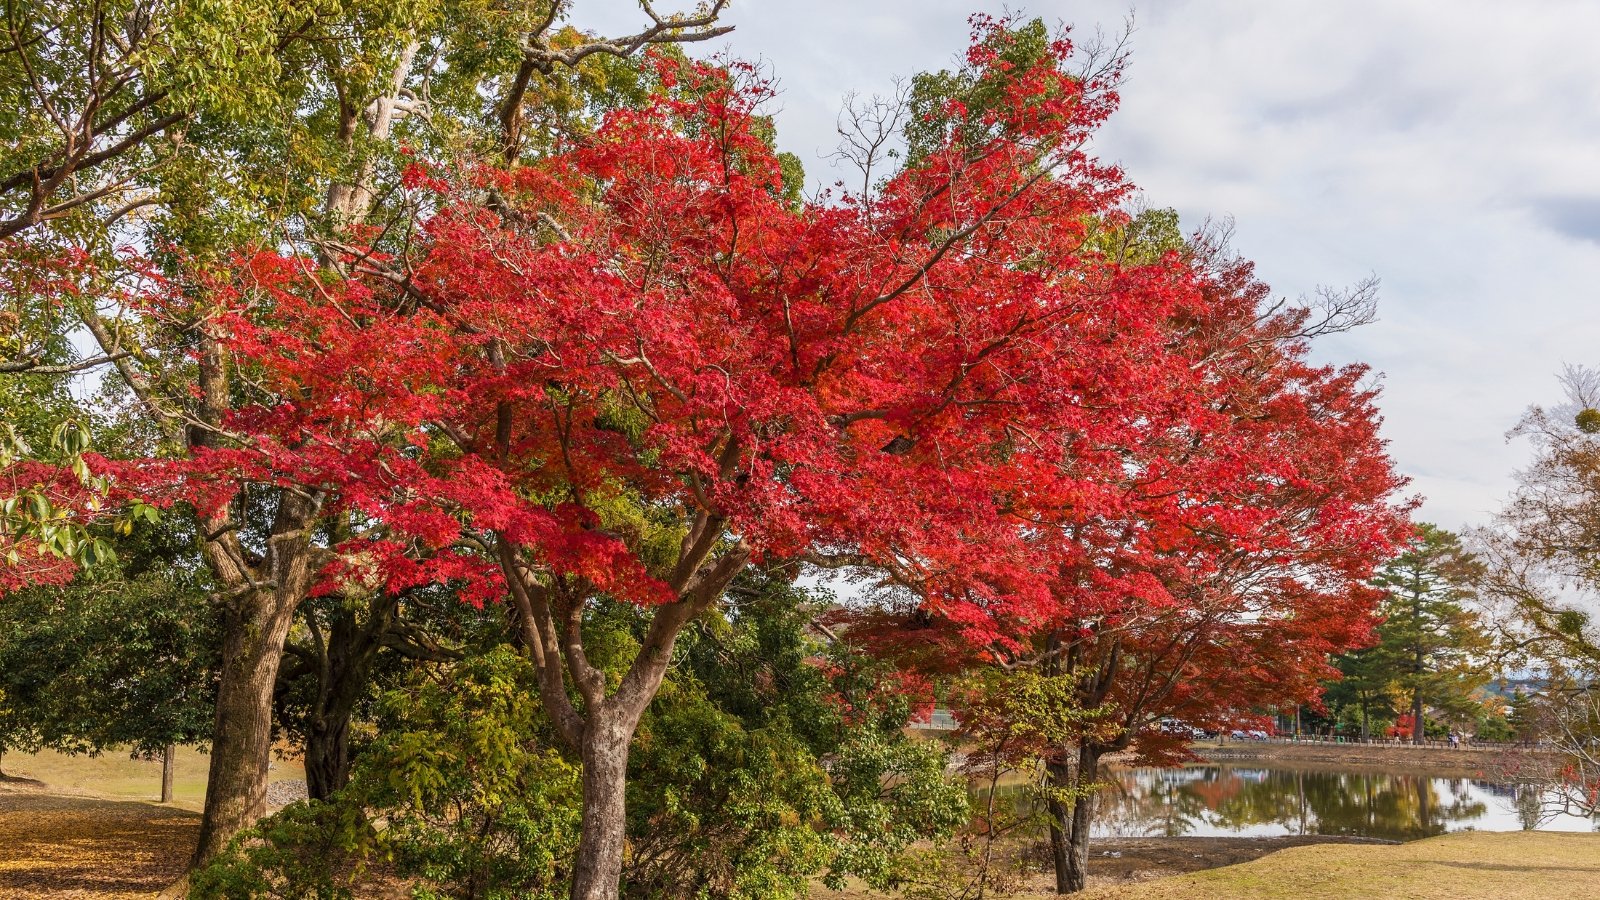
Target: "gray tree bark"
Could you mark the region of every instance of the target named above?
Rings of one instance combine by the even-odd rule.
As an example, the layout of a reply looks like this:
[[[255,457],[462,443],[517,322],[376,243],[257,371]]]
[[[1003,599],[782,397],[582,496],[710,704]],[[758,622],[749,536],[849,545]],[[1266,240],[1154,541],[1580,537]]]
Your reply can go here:
[[[1052,761],[1046,765],[1054,786],[1071,790],[1074,795],[1071,803],[1054,797],[1047,801],[1052,857],[1055,872],[1057,893],[1062,895],[1081,892],[1087,884],[1090,833],[1093,817],[1093,800],[1092,786],[1095,782],[1101,751],[1091,743],[1080,744],[1075,765],[1060,761]]]

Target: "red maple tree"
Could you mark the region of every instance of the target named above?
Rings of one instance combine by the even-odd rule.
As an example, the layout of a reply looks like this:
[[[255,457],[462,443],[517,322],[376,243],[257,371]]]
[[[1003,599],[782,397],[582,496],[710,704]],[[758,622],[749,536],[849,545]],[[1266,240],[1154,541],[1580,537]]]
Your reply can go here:
[[[1116,102],[1109,85],[1069,74],[1066,41],[1021,69],[1002,57],[1006,24],[979,19],[968,60],[1004,97],[978,117],[952,101],[947,141],[886,180],[872,196],[812,204],[787,198],[759,108],[771,88],[744,64],[661,63],[662,92],[644,108],[613,114],[594,136],[537,164],[457,182],[418,164],[406,183],[437,207],[411,256],[390,259],[353,248],[326,267],[304,257],[259,253],[228,274],[156,290],[139,300],[150,314],[204,320],[201,354],[227,360],[248,403],[217,403],[185,460],[102,465],[129,488],[188,501],[215,523],[249,483],[285,489],[270,540],[303,541],[273,577],[285,584],[356,579],[394,591],[429,580],[456,580],[472,600],[509,596],[540,674],[542,705],[583,762],[584,812],[572,896],[615,898],[623,847],[624,778],[632,733],[668,667],[676,637],[751,559],[777,555],[878,572],[915,596],[926,630],[969,655],[1016,659],[1052,633],[1086,641],[1120,621],[1184,621],[1220,602],[1257,610],[1230,644],[1173,671],[1171,692],[1182,695],[1256,642],[1259,655],[1239,672],[1308,671],[1314,639],[1336,648],[1361,608],[1344,581],[1386,546],[1393,480],[1356,375],[1307,367],[1281,319],[1259,320],[1258,299],[1180,252],[1135,265],[1102,252],[1092,234],[1125,222],[1126,182],[1086,154],[1085,143]],[[607,674],[592,664],[584,648],[585,616],[599,597],[635,603],[648,624],[626,670]],[[1272,627],[1308,632],[1288,661],[1266,631],[1279,597],[1296,605]],[[315,519],[335,511],[354,526],[335,544],[304,543]],[[208,551],[224,569],[245,550],[208,525]],[[1277,566],[1272,585],[1231,580],[1245,559]],[[1135,657],[1133,638],[1110,659]]]
[[[1378,592],[1367,583],[1374,569],[1407,539],[1409,505],[1393,499],[1404,483],[1386,455],[1365,367],[1321,368],[1306,361],[1309,338],[1361,319],[1368,291],[1335,298],[1319,318],[1312,309],[1274,309],[1248,265],[1201,246],[1189,255],[1195,281],[1169,321],[1163,382],[1119,439],[1120,471],[1095,485],[1104,501],[1088,509],[1068,482],[1038,475],[1039,502],[1013,510],[1050,599],[1019,610],[997,603],[982,610],[997,641],[974,643],[970,609],[907,629],[902,618],[874,610],[853,623],[856,635],[912,665],[945,671],[978,665],[1031,669],[1055,679],[1061,703],[1083,714],[1078,731],[1066,736],[1037,735],[1033,752],[1043,760],[1058,891],[1083,890],[1099,758],[1132,747],[1147,761],[1169,763],[1185,757],[1186,734],[1174,725],[1220,731],[1261,719],[1262,712],[1315,700],[1322,680],[1336,676],[1329,656],[1369,642]],[[977,727],[993,729],[991,701],[973,696]],[[1070,477],[1078,456],[1057,445],[1050,455]]]

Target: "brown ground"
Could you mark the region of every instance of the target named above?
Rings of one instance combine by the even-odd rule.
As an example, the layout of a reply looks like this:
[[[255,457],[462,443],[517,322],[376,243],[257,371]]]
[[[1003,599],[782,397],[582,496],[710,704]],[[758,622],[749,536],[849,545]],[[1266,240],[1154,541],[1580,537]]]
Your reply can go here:
[[[0,896],[9,900],[38,900],[62,898],[92,898],[96,900],[147,898],[179,878],[196,839],[199,817],[191,812],[147,802],[108,800],[48,793],[38,782],[8,781],[0,784]]]

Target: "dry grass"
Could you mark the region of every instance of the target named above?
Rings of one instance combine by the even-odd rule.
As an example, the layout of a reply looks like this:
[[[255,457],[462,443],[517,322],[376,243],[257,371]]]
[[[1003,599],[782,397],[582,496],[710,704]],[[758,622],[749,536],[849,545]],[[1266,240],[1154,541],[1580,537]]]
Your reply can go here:
[[[93,757],[82,755],[71,756],[48,750],[35,754],[7,753],[2,762],[6,776],[30,779],[47,784],[53,792],[107,798],[157,801],[160,794],[161,760],[134,760],[126,752],[112,751]],[[180,748],[175,759],[175,806],[199,810],[204,795],[208,757],[188,748]]]
[[[1503,833],[1464,832],[1400,845],[1318,845],[1285,850],[1252,862],[1143,883],[1095,890],[1084,895],[1085,900],[1292,900],[1307,898],[1395,900],[1600,900],[1600,835],[1535,832]]]
[[[109,751],[98,756],[60,754],[53,751],[42,751],[36,754],[7,753],[0,760],[0,767],[6,776],[43,782],[53,793],[82,795],[99,798],[158,801],[160,796],[161,760],[136,760],[124,751]],[[191,748],[178,748],[175,759],[174,806],[197,811],[202,807],[210,757]],[[271,781],[303,778],[303,769],[298,761],[276,759],[272,761]]]

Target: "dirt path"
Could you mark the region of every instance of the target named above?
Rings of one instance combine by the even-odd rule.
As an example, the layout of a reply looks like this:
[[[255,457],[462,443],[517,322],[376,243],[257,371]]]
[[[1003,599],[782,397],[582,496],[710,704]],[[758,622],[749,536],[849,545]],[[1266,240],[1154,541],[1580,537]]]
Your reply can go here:
[[[48,793],[35,784],[0,784],[0,896],[9,900],[38,900],[64,898],[119,900],[149,897],[180,876],[196,839],[199,819],[195,813],[147,802],[105,800]]]

